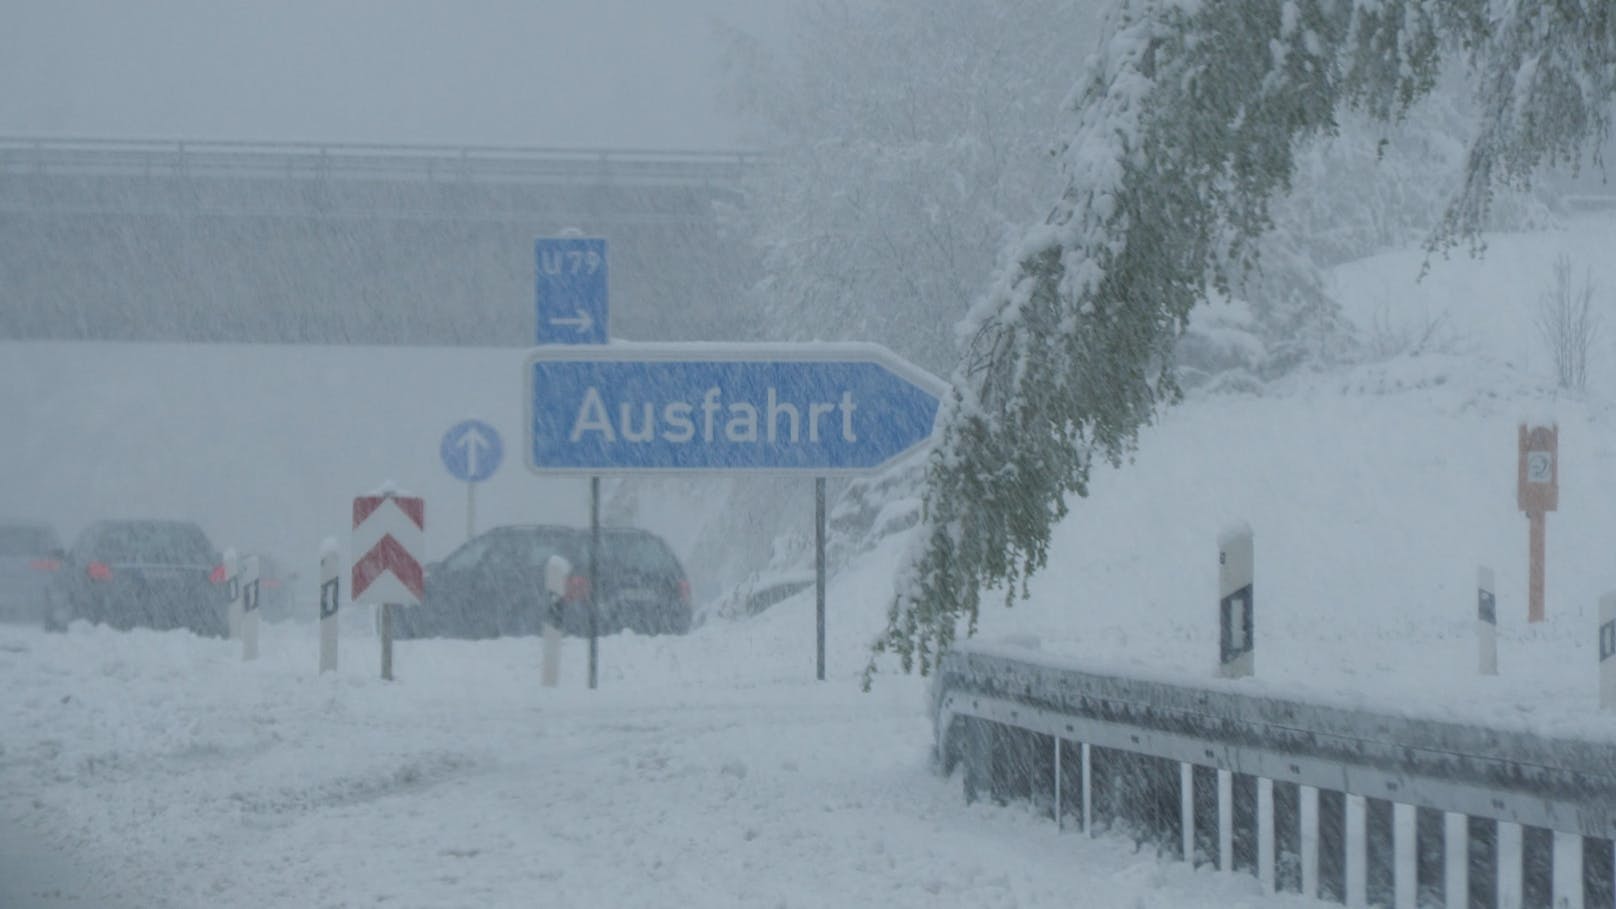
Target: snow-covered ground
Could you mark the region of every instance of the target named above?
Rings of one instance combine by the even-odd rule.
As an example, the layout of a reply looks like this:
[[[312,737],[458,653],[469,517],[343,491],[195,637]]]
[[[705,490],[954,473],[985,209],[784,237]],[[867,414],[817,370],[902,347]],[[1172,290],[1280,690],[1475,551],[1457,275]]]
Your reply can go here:
[[[964,805],[958,781],[932,776],[922,682],[886,672],[867,696],[856,685],[906,541],[897,538],[838,572],[831,587],[829,682],[814,683],[812,595],[799,595],[750,620],[712,623],[683,638],[610,637],[602,642],[601,689],[583,689],[583,644],[569,640],[562,688],[539,688],[535,641],[403,643],[396,681],[383,684],[363,615],[351,615],[339,675],[317,675],[317,640],[308,625],[269,626],[258,662],[244,665],[232,643],[76,626],[65,636],[0,626],[0,824],[84,877],[82,892],[116,893],[126,906],[1071,906],[1203,907],[1311,904],[1294,897],[1261,898],[1254,880],[1160,861],[1123,841],[1061,832],[1023,806]],[[1209,683],[1215,652],[1216,532],[1246,520],[1257,534],[1258,678],[1224,684],[1418,713],[1464,716],[1547,732],[1616,740],[1616,717],[1596,710],[1594,618],[1597,595],[1616,586],[1616,500],[1603,492],[1616,457],[1616,320],[1594,351],[1588,395],[1556,394],[1530,316],[1558,252],[1591,269],[1604,305],[1616,298],[1615,223],[1592,219],[1559,233],[1493,239],[1488,258],[1439,260],[1417,285],[1418,254],[1395,254],[1338,269],[1333,278],[1350,316],[1395,349],[1399,338],[1431,344],[1364,364],[1293,376],[1252,395],[1197,395],[1146,431],[1135,463],[1096,472],[1092,497],[1075,503],[1029,601],[985,608],[982,637],[1036,636],[1046,657]],[[0,398],[4,426],[23,427],[0,445],[2,500],[46,511],[60,499],[66,525],[100,509],[273,505],[275,534],[310,543],[340,531],[345,498],[391,475],[451,515],[462,491],[437,477],[436,439],[485,382],[509,383],[511,401],[478,410],[514,431],[518,374],[471,352],[408,352],[418,366],[387,375],[378,351],[363,370],[336,375],[332,350],[0,344],[0,370],[9,380],[49,375],[49,389]],[[1548,522],[1548,622],[1525,624],[1526,522],[1514,506],[1516,424],[1523,418],[1559,421],[1562,501]],[[1501,676],[1475,675],[1474,582],[1478,563],[1497,571]],[[515,514],[575,497],[511,470],[489,506]],[[356,399],[379,414],[339,439],[306,418],[315,400]],[[168,397],[217,407],[213,437],[163,410]],[[230,516],[209,526],[224,543],[261,530]],[[278,428],[247,447],[242,413],[263,415]],[[395,393],[407,385],[430,402],[412,414]],[[31,896],[49,907],[77,894]],[[431,381],[454,363],[457,380]]]

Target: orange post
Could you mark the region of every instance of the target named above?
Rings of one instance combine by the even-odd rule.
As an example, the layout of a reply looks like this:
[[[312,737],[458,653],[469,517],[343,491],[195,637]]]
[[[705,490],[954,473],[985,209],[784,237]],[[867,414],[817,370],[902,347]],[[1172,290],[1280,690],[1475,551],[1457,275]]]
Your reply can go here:
[[[1545,617],[1545,552],[1546,514],[1541,511],[1535,511],[1528,514],[1530,529],[1529,586],[1528,621],[1532,623],[1542,622]]]

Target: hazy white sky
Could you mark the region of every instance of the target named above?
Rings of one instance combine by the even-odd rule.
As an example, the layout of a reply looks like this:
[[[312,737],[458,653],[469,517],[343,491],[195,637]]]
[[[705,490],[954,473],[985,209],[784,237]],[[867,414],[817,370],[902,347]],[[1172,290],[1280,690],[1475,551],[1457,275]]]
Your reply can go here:
[[[712,22],[717,19],[778,42],[790,0],[255,0],[5,0],[0,15],[0,135],[406,142],[572,146],[727,148],[742,144],[739,126],[715,98],[721,79]]]

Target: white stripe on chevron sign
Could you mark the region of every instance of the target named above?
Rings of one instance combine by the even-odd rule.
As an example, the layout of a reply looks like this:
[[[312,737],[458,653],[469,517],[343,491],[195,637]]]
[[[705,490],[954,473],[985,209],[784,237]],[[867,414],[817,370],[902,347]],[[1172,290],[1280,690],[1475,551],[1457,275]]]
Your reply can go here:
[[[368,515],[353,531],[351,551],[356,559],[369,552],[384,537],[390,535],[419,561],[424,558],[424,530],[392,500],[383,503]]]

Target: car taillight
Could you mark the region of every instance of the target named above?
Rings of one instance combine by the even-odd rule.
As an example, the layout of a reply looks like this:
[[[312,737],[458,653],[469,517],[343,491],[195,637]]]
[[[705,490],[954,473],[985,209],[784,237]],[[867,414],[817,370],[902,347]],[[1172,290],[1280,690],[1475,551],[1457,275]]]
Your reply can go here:
[[[570,602],[584,602],[590,599],[590,586],[588,577],[583,575],[571,575],[567,577],[565,597]]]
[[[681,602],[688,604],[691,598],[691,586],[687,578],[680,578],[677,583],[677,589],[679,598]]]
[[[209,577],[212,584],[222,584],[226,582],[228,578],[225,566],[221,564],[215,567],[212,571]]]
[[[94,580],[108,580],[111,576],[111,571],[108,565],[99,561],[95,561],[88,564],[86,571],[88,577]]]
[[[32,561],[30,565],[33,570],[51,572],[57,571],[60,567],[60,560],[49,558],[40,558]]]

